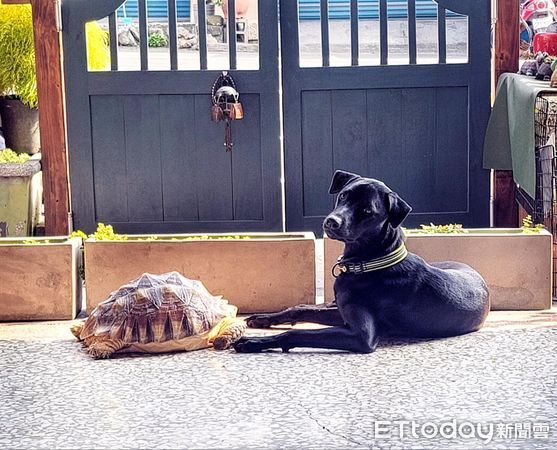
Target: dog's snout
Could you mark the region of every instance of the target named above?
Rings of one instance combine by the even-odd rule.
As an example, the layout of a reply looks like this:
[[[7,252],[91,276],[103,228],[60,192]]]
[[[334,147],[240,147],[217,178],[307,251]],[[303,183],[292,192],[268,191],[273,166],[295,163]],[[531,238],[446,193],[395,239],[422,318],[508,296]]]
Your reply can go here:
[[[332,216],[330,216],[325,219],[324,226],[325,229],[334,230],[338,230],[341,226],[341,222],[339,218]]]

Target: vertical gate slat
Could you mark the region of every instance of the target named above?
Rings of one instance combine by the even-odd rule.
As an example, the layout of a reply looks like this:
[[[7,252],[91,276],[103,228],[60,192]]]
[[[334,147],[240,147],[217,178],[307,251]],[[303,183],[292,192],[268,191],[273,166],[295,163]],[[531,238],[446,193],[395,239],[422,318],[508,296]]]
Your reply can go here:
[[[195,158],[197,162],[196,185],[199,201],[198,208],[200,221],[218,221],[233,220],[233,201],[231,153],[226,153],[223,144],[224,132],[223,127],[218,127],[206,118],[210,105],[209,96],[194,95],[195,117],[203,117],[203,120],[195,120],[194,126],[196,143],[196,153]]]
[[[328,7],[328,0],[320,0],[321,27],[321,35],[322,57],[322,66],[327,68],[330,64],[329,43],[329,30]]]
[[[205,0],[197,0],[198,4],[198,34],[199,48],[200,66],[201,70],[207,69],[207,46],[206,25],[206,21]]]
[[[243,120],[234,123],[234,149],[232,153],[233,215],[236,220],[262,220],[264,216],[263,205],[263,200],[261,164],[261,131],[260,122],[261,118],[260,107],[260,95],[244,94],[241,99],[246,111],[250,111]]]
[[[176,0],[168,0],[168,11],[169,15],[168,18],[169,36],[170,58],[170,66],[171,70],[177,70],[178,66],[177,55],[177,37],[176,4]]]
[[[409,64],[417,64],[417,50],[416,27],[417,27],[416,20],[416,0],[408,0],[408,22],[409,44]]]
[[[388,27],[387,4],[387,0],[380,0],[380,49],[380,62],[383,66],[388,64]]]
[[[302,93],[301,99],[302,113],[302,144],[303,160],[315,162],[310,164],[303,164],[302,170],[304,203],[303,208],[305,215],[312,216],[326,215],[333,209],[333,196],[323,196],[323,192],[328,192],[332,172],[335,168],[332,149],[333,136],[332,117],[332,97],[331,92],[315,91],[307,91]],[[320,111],[319,121],[315,120],[315,111]]]
[[[333,169],[340,169],[360,173],[366,168],[368,162],[367,153],[367,119],[366,90],[351,89],[349,90],[334,90],[331,94],[331,101],[332,117],[331,126],[333,131],[332,142],[332,148],[334,165]],[[337,131],[342,129],[342,133]]]
[[[445,64],[446,62],[446,9],[440,6],[438,8],[438,37],[439,59],[439,64]]]
[[[229,55],[229,66],[231,70],[235,70],[237,67],[236,40],[236,23],[235,4],[235,0],[228,0],[228,21],[227,25],[228,29]]]
[[[110,14],[108,18],[109,24],[109,38],[110,52],[111,70],[116,71],[118,70],[118,34],[116,12]]]
[[[124,119],[125,147],[126,155],[132,156],[126,158],[126,177],[128,188],[128,210],[130,222],[136,222],[163,221],[163,202],[160,139],[159,97],[151,95],[128,95],[123,97],[125,121]]]
[[[358,59],[359,57],[359,39],[358,4],[358,0],[350,0],[350,17],[351,39],[351,64],[356,67],[359,63]]]
[[[406,181],[406,159],[401,126],[403,122],[403,98],[401,89],[367,89],[366,94],[367,120],[367,151],[368,155],[367,174],[372,177],[380,179],[391,187],[396,186],[396,190],[402,195],[410,190]],[[378,109],[377,105],[386,105]],[[398,161],[394,165],[393,161]]]
[[[283,63],[283,67],[290,65],[293,68],[300,68],[300,33],[298,19],[298,5],[296,1],[288,0],[280,0],[279,6],[280,4],[281,38],[281,58]]]
[[[159,99],[160,114],[161,162],[164,175],[162,180],[163,186],[163,212],[165,221],[177,221],[184,220],[195,221],[199,220],[196,180],[197,165],[195,155],[197,137],[195,133],[195,127],[194,120],[184,120],[184,117],[195,117],[194,103],[195,95],[161,95]]]
[[[121,96],[93,96],[90,98],[93,159],[93,163],[95,194],[95,212],[97,220],[108,222],[129,222],[127,180],[125,176],[127,160],[125,145],[124,104]],[[128,157],[135,157],[134,153]]]
[[[144,71],[148,70],[148,40],[147,19],[147,15],[146,0],[138,0],[139,29],[140,37],[140,52],[141,70]]]

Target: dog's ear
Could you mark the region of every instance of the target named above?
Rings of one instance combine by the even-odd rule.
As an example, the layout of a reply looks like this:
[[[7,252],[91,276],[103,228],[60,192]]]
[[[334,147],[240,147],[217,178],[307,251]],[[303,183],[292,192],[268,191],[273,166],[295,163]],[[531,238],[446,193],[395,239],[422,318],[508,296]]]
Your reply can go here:
[[[412,210],[412,209],[399,195],[394,192],[390,192],[388,195],[389,210],[388,213],[388,219],[392,227],[395,228],[399,227],[404,220]]]
[[[336,170],[334,174],[332,180],[331,185],[329,189],[329,194],[336,194],[342,190],[348,183],[357,178],[360,178],[360,176],[356,174],[340,170]]]

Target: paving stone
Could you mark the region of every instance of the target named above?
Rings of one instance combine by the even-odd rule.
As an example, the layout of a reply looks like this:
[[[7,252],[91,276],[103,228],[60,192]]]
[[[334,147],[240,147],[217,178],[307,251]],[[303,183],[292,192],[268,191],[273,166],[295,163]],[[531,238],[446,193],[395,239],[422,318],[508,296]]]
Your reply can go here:
[[[17,339],[0,337],[0,447],[5,448],[270,448],[388,448],[404,446],[436,448],[548,448],[557,446],[557,329],[549,327],[510,329],[492,329],[461,337],[432,341],[384,341],[373,355],[358,355],[338,352],[300,350],[285,354],[278,352],[252,355],[210,351],[150,356],[124,356],[108,360],[93,361],[70,336],[65,322],[49,326],[51,339],[31,334]],[[379,439],[375,433],[377,420],[445,423],[454,419],[459,423],[488,424],[543,423],[553,427],[548,438],[532,439],[495,439],[487,444],[478,439],[411,437],[409,428],[402,437],[397,436],[399,425],[392,425],[392,439]]]

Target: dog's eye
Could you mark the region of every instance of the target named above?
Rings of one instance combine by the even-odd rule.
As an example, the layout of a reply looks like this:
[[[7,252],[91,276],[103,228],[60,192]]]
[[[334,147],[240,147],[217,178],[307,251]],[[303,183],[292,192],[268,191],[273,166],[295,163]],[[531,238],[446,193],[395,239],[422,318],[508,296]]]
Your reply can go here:
[[[345,200],[347,196],[348,195],[344,192],[342,193],[340,193],[338,198],[340,199],[338,200]]]
[[[369,215],[373,214],[374,210],[370,207],[364,209],[364,213],[367,215]]]

